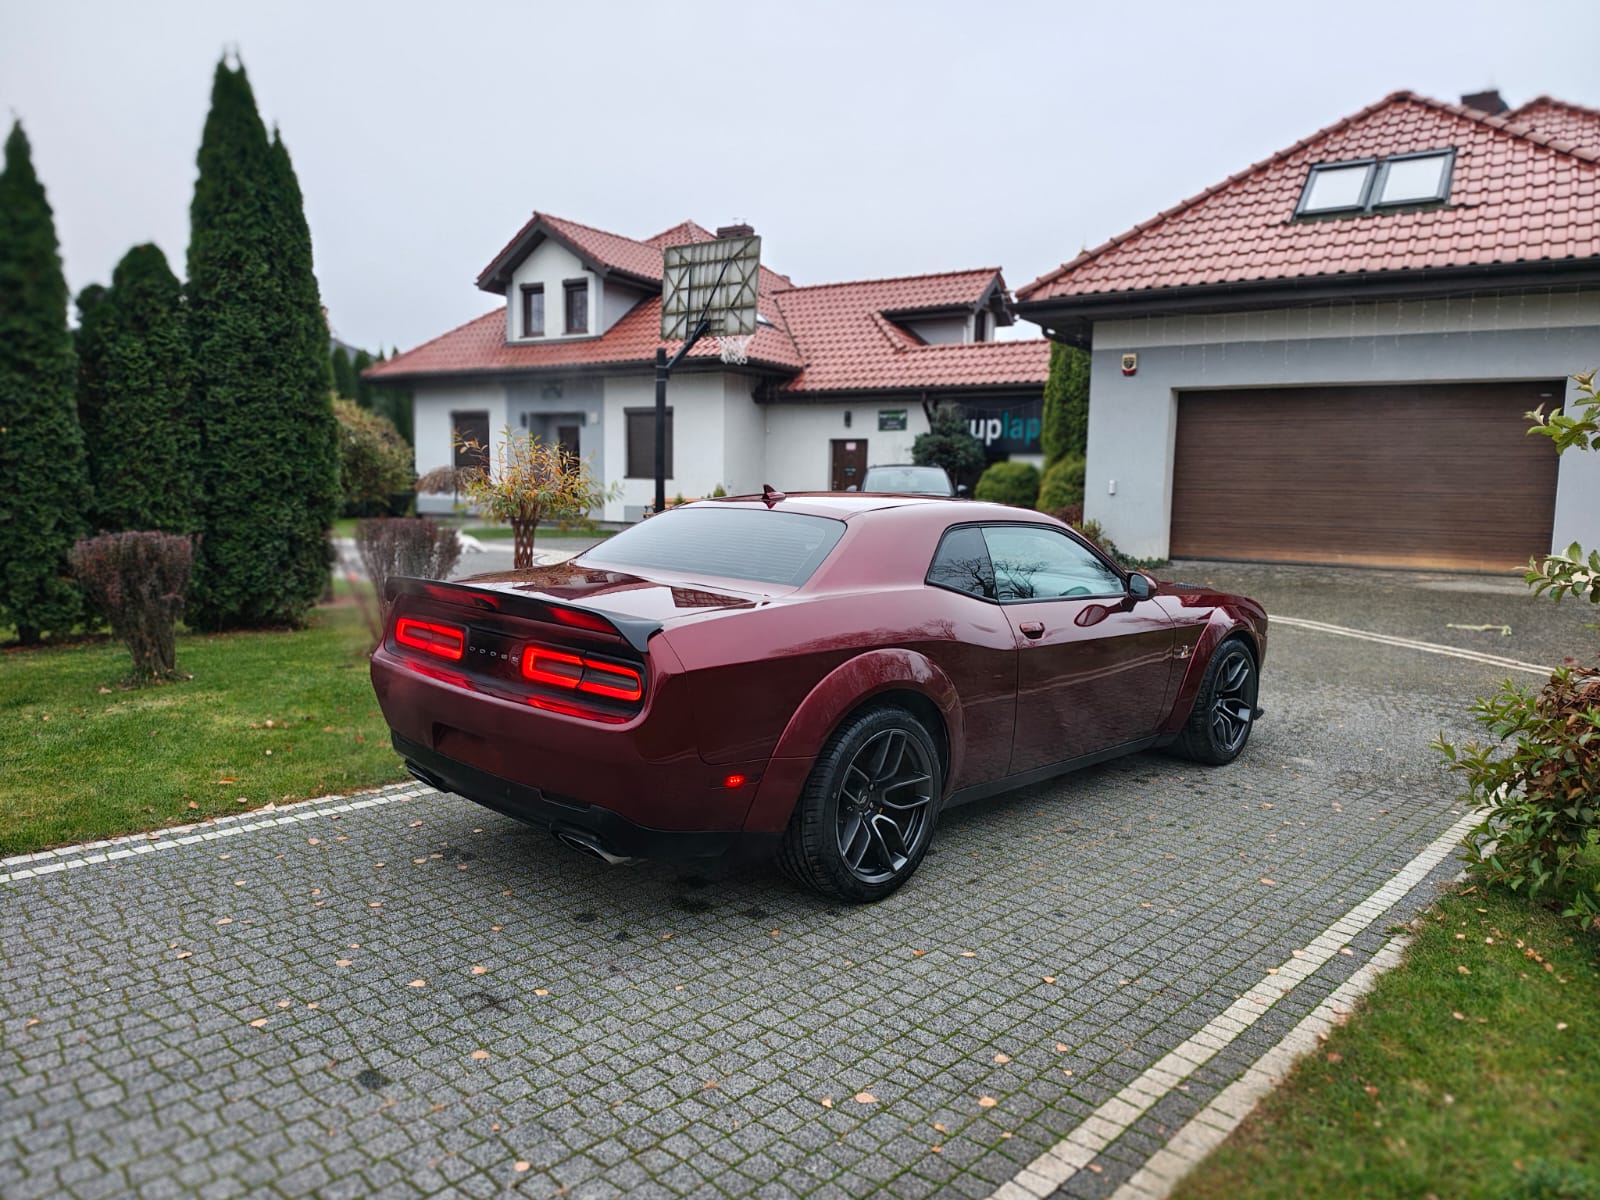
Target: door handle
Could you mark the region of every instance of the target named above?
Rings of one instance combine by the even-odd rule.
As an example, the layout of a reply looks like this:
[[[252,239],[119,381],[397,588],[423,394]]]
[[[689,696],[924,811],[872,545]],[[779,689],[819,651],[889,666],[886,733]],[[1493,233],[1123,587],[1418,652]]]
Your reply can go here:
[[[1030,621],[1019,623],[1019,629],[1028,639],[1037,639],[1043,636],[1045,629],[1043,622]]]

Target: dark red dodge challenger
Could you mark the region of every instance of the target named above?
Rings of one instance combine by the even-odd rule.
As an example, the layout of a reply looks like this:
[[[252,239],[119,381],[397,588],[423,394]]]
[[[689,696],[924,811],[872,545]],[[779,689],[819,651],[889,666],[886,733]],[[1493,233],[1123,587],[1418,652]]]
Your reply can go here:
[[[384,642],[372,657],[372,680],[396,748],[418,779],[550,830],[565,842],[604,858],[710,856],[764,841],[798,881],[846,901],[875,901],[899,887],[919,866],[942,808],[1133,751],[1169,744],[1202,763],[1227,764],[1243,750],[1254,720],[1268,618],[1255,601],[1122,571],[1068,526],[1035,512],[994,504],[865,493],[785,495],[768,489],[763,495],[696,502],[647,519],[567,563],[455,582],[396,579]]]

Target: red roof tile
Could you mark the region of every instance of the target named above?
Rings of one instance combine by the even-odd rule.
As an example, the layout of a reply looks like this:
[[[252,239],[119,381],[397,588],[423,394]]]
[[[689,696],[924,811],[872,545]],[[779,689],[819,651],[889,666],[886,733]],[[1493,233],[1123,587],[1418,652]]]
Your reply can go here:
[[[1592,154],[1600,155],[1600,111],[1563,102],[1547,96],[1541,96],[1505,114],[1505,119],[1511,124],[1524,127],[1553,141],[1570,142],[1578,148]]]
[[[1401,91],[1331,126],[1083,254],[1018,291],[1025,303],[1064,297],[1213,284],[1231,284],[1369,272],[1600,257],[1600,155],[1567,139],[1553,139],[1513,114],[1496,117]],[[1454,146],[1457,150],[1448,203],[1435,209],[1305,221],[1292,218],[1311,164],[1380,156]]]
[[[1048,343],[1041,340],[928,346],[884,315],[976,308],[1004,283],[997,268],[796,288],[786,276],[762,267],[757,309],[766,320],[750,345],[750,362],[793,375],[779,389],[782,394],[921,388],[1042,385],[1048,371]],[[644,366],[652,362],[659,342],[660,299],[645,299],[600,337],[508,344],[503,306],[363,373],[373,380],[567,367]],[[489,276],[537,223],[592,256],[608,255],[610,265],[644,277],[660,278],[662,247],[706,240],[712,235],[688,221],[641,243],[538,213],[484,273]],[[707,361],[720,353],[715,339],[705,339],[689,355]]]
[[[1049,347],[1044,340],[926,345],[882,314],[975,307],[1002,281],[996,267],[977,270],[904,278],[797,287],[778,296],[777,303],[806,364],[804,371],[778,388],[779,395],[921,388],[952,388],[1012,385],[1042,385],[1048,373]]]

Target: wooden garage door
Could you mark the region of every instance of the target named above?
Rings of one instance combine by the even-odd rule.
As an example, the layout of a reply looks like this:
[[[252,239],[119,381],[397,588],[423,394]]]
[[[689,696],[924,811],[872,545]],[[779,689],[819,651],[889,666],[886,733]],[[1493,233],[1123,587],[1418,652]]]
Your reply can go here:
[[[1494,570],[1518,567],[1550,549],[1558,457],[1549,438],[1528,436],[1525,412],[1563,396],[1562,382],[1537,383],[1321,388],[1181,393],[1179,399],[1171,529],[1172,556]]]

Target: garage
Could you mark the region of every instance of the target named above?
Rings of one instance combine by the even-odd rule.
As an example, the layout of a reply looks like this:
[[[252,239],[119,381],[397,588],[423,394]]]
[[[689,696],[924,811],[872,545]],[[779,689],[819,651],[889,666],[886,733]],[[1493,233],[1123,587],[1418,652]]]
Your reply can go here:
[[[1558,457],[1549,438],[1527,436],[1526,411],[1561,403],[1564,380],[1482,384],[1297,388],[1179,392],[1170,537],[1172,557],[1232,559],[1498,571],[1520,567],[1550,549],[1554,518]]]

